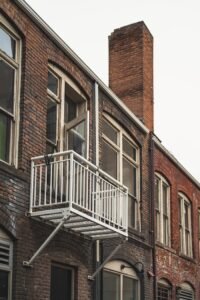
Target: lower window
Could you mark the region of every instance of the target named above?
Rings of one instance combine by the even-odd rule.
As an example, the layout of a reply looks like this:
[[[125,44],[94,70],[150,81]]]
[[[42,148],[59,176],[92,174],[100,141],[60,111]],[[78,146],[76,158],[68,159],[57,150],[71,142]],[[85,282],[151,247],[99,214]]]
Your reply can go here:
[[[53,300],[73,300],[74,298],[74,271],[72,268],[58,265],[54,264],[56,265],[52,265],[51,270],[51,295],[50,299]]]
[[[115,261],[107,263],[103,272],[103,300],[138,300],[140,299],[139,286],[139,281],[137,276],[134,270],[129,265],[119,261]]]

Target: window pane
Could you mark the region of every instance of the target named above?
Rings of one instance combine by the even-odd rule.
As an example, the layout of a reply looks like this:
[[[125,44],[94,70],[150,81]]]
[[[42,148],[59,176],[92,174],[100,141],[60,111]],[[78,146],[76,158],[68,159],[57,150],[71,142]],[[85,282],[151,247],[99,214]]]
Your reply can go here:
[[[0,92],[0,107],[4,108],[6,110],[12,113],[13,111],[13,106],[14,86],[14,77],[15,71],[7,64],[4,61],[0,60],[0,81],[1,85]]]
[[[48,72],[48,89],[54,93],[56,95],[58,95],[58,78],[54,76],[51,72]]]
[[[56,102],[52,101],[49,99],[48,98],[47,109],[47,138],[50,140],[54,143],[56,143],[56,136],[57,118],[57,106]]]
[[[103,140],[102,145],[102,164],[103,170],[113,177],[117,179],[117,152],[108,144]]]
[[[66,95],[65,98],[65,113],[64,120],[65,118],[65,123],[69,122],[76,118],[77,114],[76,115],[77,109],[77,104],[71,99]]]
[[[9,273],[5,271],[1,270],[0,271],[0,299],[3,300],[8,300],[8,281]]]
[[[127,154],[130,157],[136,161],[136,149],[127,139],[123,137],[123,152]]]
[[[123,280],[123,300],[137,300],[138,298],[138,281],[131,278],[125,277],[124,275]]]
[[[130,163],[127,159],[123,158],[123,184],[128,187],[129,191],[129,194],[134,195],[132,196],[136,197],[136,169],[133,164]]]
[[[72,270],[63,268],[56,266],[52,266],[51,271],[51,295],[50,299],[53,300],[71,300],[72,298]]]
[[[136,212],[137,208],[136,201],[133,197],[129,196],[128,199],[128,226],[134,228],[136,228],[136,216],[137,210]]]
[[[110,140],[116,144],[117,144],[118,131],[109,123],[104,119],[103,120],[103,132]]]
[[[16,43],[16,41],[2,28],[0,28],[0,49],[4,52],[10,57],[15,59]]]
[[[120,276],[116,274],[110,272],[104,271],[103,274],[103,300],[120,300]]]
[[[168,300],[170,299],[169,296],[170,291],[168,287],[160,286],[158,286],[158,300]]]
[[[68,137],[68,148],[69,150],[73,150],[79,154],[85,157],[86,155],[86,149],[85,132],[85,121],[82,122],[73,128],[69,130]]]
[[[163,187],[162,185],[163,191],[163,213],[164,215],[168,215],[167,208],[167,195],[168,187],[163,181]]]
[[[155,180],[155,208],[159,210],[159,180],[160,182],[159,178],[156,177]]]
[[[187,228],[188,230],[189,226],[189,211],[188,213],[189,208],[188,204],[185,202],[184,203],[185,217],[185,228]]]
[[[9,162],[9,157],[10,137],[11,121],[9,117],[8,117],[4,114],[0,112],[0,159],[5,161],[8,162]]]

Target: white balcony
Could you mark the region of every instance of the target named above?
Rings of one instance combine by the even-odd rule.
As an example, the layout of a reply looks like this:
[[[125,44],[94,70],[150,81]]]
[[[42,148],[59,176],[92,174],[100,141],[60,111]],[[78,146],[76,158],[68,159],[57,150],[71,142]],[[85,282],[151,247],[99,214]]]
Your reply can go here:
[[[128,219],[128,191],[126,187],[122,185],[114,179],[91,163],[73,151],[67,151],[60,153],[56,153],[51,155],[32,158],[31,171],[30,211],[29,212],[30,216],[56,226],[66,217],[63,227],[66,230],[75,232],[93,239],[103,239],[121,236],[127,237]]]

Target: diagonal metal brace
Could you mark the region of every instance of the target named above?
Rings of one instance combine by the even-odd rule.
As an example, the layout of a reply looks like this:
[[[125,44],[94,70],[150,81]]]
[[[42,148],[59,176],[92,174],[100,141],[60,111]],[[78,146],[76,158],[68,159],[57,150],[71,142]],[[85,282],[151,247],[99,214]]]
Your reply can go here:
[[[115,254],[121,247],[126,241],[128,239],[124,239],[126,240],[123,240],[120,244],[116,246],[112,252],[110,254],[104,261],[97,269],[93,274],[88,276],[89,281],[90,280],[94,280],[94,279],[96,276],[103,268],[106,264]]]
[[[43,250],[49,243],[61,228],[64,224],[66,221],[66,220],[70,218],[70,215],[63,217],[63,219],[61,221],[53,231],[43,243],[39,248],[34,254],[29,261],[23,261],[23,266],[27,267],[31,267],[31,265],[36,258]]]

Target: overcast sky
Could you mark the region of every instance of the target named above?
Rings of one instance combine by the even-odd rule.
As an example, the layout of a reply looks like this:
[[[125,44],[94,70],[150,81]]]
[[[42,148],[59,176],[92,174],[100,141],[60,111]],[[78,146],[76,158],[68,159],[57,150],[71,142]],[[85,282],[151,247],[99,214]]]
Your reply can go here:
[[[161,140],[163,144],[196,179],[200,181],[200,91],[200,0],[94,0],[26,0],[30,5],[83,60],[104,82],[108,84],[108,54],[107,37],[114,29],[126,25],[143,20],[154,37],[154,86],[155,132]]]

